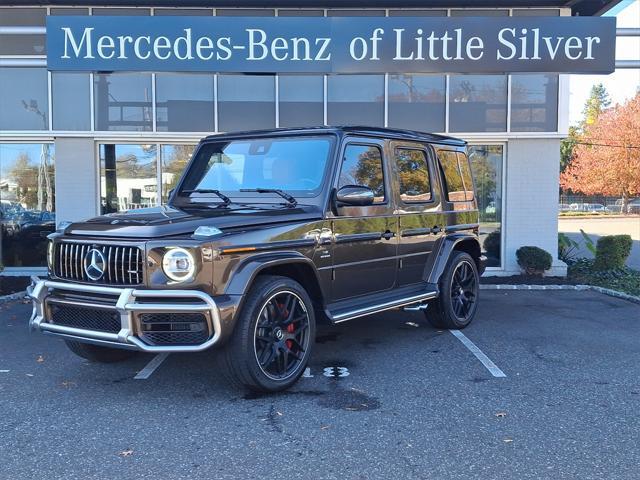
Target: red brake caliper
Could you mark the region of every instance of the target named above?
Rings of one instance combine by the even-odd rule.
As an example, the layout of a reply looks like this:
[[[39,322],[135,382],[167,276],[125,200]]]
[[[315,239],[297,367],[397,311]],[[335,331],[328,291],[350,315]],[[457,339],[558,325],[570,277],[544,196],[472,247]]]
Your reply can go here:
[[[291,324],[288,325],[286,329],[287,333],[292,333],[296,330],[292,322]],[[291,350],[293,345],[293,341],[291,340],[286,340],[286,342],[287,348]],[[288,316],[289,315],[289,311],[285,310],[283,315]]]

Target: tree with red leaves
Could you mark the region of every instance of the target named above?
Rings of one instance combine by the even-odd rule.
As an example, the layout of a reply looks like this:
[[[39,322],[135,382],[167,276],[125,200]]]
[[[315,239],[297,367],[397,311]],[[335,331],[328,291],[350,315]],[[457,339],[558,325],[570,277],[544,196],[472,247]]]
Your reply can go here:
[[[561,175],[560,182],[562,188],[589,195],[598,195],[619,196],[622,200],[621,212],[625,212],[629,198],[635,195],[640,195],[640,91],[636,96],[622,105],[617,105],[601,112],[591,124],[585,125],[583,135],[579,138],[575,147],[573,160]]]

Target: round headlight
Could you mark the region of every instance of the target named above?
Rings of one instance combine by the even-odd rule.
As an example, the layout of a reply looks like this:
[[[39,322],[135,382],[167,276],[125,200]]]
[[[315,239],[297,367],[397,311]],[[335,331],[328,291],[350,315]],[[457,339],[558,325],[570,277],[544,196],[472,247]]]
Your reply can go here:
[[[190,280],[194,275],[196,265],[192,254],[187,250],[183,248],[170,248],[164,255],[162,263],[164,273],[172,280],[179,282]]]

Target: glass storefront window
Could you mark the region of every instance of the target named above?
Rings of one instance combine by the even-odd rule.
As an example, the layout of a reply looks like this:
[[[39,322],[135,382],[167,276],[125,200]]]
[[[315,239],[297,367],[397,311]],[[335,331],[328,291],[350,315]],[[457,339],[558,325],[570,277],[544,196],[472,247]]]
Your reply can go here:
[[[152,131],[152,96],[151,75],[144,73],[126,73],[124,74],[95,74],[94,79],[95,129],[101,131]]]
[[[324,120],[323,89],[323,77],[319,75],[312,76],[298,75],[281,75],[278,79],[279,101],[279,123],[280,127],[293,127],[322,125]]]
[[[501,246],[502,242],[501,233],[502,205],[503,155],[503,145],[471,145],[467,148],[475,181],[478,206],[480,214],[480,239],[482,244],[483,254],[487,256],[487,267],[501,267]]]
[[[100,151],[101,213],[110,213],[148,207],[156,206],[158,197],[157,172],[157,145],[101,144]]]
[[[270,75],[219,75],[218,80],[218,131],[225,132],[271,128],[275,128],[275,77]]]
[[[236,8],[231,9],[216,9],[216,16],[232,16],[265,17],[270,17],[275,16],[275,11],[272,9],[254,9]]]
[[[154,16],[212,16],[213,12],[211,9],[175,8],[154,8]]]
[[[186,145],[181,144],[171,145],[167,144],[160,147],[160,154],[162,165],[162,204],[166,204],[171,190],[175,188],[186,166],[190,160],[196,145]]]
[[[6,267],[41,267],[46,266],[47,235],[55,231],[55,157],[53,144],[7,144],[0,144],[0,215],[1,229],[0,262]]]
[[[88,131],[91,129],[90,120],[90,79],[89,74],[83,73],[66,73],[54,72],[52,75],[52,104],[53,130],[84,131]]]
[[[527,75],[513,74],[511,81],[511,131],[524,131],[553,132],[557,130],[558,109],[558,75],[550,74],[531,74]]]
[[[390,75],[388,85],[388,122],[390,127],[401,128],[431,132],[445,132],[445,76],[436,75],[403,74],[401,75]]]
[[[507,106],[507,77],[502,75],[451,75],[450,80],[450,97],[449,101],[450,115],[449,132],[506,132]]]
[[[328,124],[333,125],[351,125],[384,126],[384,75],[329,75],[328,80]]]
[[[185,132],[214,132],[214,75],[182,74],[156,74],[156,125],[157,131]]]
[[[4,34],[0,36],[0,55],[42,55],[46,54],[45,35],[32,34],[27,35]],[[22,27],[45,26],[46,8],[22,8],[10,7],[8,8],[0,8],[0,27],[4,26],[15,27]]]
[[[98,7],[94,7],[92,11],[92,15],[103,16],[150,16],[150,9],[146,8],[114,8]]]
[[[0,71],[0,130],[48,130],[48,103],[47,72],[45,68],[24,68],[2,67]]]

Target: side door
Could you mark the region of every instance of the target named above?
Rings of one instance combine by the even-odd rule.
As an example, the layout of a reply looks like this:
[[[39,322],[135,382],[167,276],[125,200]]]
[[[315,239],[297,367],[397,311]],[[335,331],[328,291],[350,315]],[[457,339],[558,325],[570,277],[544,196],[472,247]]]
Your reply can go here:
[[[411,285],[425,280],[429,276],[427,270],[430,258],[444,230],[444,218],[437,180],[437,174],[434,151],[430,146],[416,143],[395,142],[392,144],[394,176],[398,181],[395,190],[399,225],[399,267],[397,281],[397,286]]]
[[[347,206],[337,207],[334,213],[330,215],[333,233],[332,254],[333,261],[332,278],[332,301],[389,290],[395,286],[397,263],[397,224],[389,182],[390,177],[385,154],[385,143],[381,140],[351,137],[345,140],[342,147],[337,176],[333,182],[336,190],[345,185],[358,185],[370,187],[375,193],[374,203],[369,206]]]

